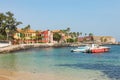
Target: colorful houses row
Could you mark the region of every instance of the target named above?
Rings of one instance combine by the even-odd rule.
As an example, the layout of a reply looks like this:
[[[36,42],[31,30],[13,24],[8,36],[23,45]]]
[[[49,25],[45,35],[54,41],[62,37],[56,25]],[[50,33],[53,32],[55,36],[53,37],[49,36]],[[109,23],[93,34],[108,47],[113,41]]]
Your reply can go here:
[[[17,40],[17,43],[37,43],[35,42],[40,43],[41,42],[42,43],[46,43],[53,42],[53,38],[51,37],[53,37],[53,33],[50,33],[52,32],[48,30],[42,31],[37,31],[29,29],[27,30],[18,29],[16,33],[15,32],[14,37],[15,43]]]
[[[19,29],[17,29],[17,31],[14,35],[14,43],[18,44],[27,43],[25,44],[32,43],[57,43],[57,42],[53,40],[53,34],[57,32],[62,36],[60,42],[65,41],[68,37],[69,39],[69,37],[65,35],[66,34],[60,32],[60,30],[54,30],[50,31],[50,30],[41,31],[37,31],[29,29],[25,30]]]
[[[67,39],[72,38],[70,35],[67,35],[59,30],[54,30],[50,31],[50,30],[41,31],[37,31],[29,29],[25,30],[21,29],[17,29],[17,31],[14,35],[14,43],[17,44],[21,44],[26,43],[24,44],[35,43],[57,43],[57,42],[53,40],[53,34],[57,32],[61,35],[61,39],[60,42],[66,42]],[[116,39],[110,36],[85,36],[81,37],[75,37],[78,38],[78,42],[86,42],[90,43],[94,41],[94,42],[101,43],[109,43],[113,44],[116,43]]]

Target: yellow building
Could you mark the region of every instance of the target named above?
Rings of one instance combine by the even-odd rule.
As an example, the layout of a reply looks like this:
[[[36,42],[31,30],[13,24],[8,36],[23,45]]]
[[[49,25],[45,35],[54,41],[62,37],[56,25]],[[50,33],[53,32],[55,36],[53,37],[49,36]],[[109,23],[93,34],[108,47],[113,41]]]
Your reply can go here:
[[[20,43],[24,43],[22,42],[27,43],[34,43],[36,41],[34,40],[36,36],[36,31],[29,29],[27,30],[17,29],[17,31],[14,35],[14,39],[17,40],[19,40]]]

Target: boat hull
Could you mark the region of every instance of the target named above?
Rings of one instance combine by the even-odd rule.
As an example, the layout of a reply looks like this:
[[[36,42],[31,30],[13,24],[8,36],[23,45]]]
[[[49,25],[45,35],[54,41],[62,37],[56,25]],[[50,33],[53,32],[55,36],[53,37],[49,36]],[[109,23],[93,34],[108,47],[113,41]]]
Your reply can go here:
[[[109,48],[97,48],[95,49],[91,49],[91,53],[99,53],[108,52],[109,50]]]

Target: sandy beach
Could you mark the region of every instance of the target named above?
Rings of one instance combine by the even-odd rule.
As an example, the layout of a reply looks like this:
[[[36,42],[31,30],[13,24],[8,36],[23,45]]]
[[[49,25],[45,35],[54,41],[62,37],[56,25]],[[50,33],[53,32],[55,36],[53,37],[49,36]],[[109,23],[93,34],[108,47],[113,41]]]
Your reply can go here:
[[[73,79],[71,75],[71,77],[63,76],[65,77],[61,76],[57,76],[54,74],[41,73],[37,73],[23,72],[16,72],[8,70],[2,70],[4,69],[0,70],[0,80],[72,80]],[[84,80],[83,78],[82,80]],[[80,80],[80,79],[79,78],[79,80]]]
[[[16,72],[8,70],[0,69],[0,80],[75,80],[73,79],[78,80],[110,80],[110,79],[106,77],[108,76],[101,78],[103,77],[99,77],[99,75],[97,76],[95,76],[91,78],[92,77],[87,77],[87,74],[86,74],[82,76],[80,74],[79,78],[74,76],[70,76],[62,75],[64,76],[54,74],[44,73],[37,73],[25,72],[19,71],[21,72]]]
[[[0,80],[56,80],[54,75],[50,75],[49,73],[49,75],[42,73],[44,74],[40,73],[36,73],[24,72],[16,72],[8,70],[2,70],[4,69],[1,70],[0,68]]]

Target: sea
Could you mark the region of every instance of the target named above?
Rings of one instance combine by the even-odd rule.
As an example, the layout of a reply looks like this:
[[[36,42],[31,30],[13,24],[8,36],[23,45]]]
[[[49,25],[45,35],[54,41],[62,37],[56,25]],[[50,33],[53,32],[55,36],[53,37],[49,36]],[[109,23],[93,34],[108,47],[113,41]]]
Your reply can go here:
[[[110,51],[105,53],[94,54],[88,53],[75,52],[71,52],[71,48],[72,49],[76,47],[59,47],[55,48],[51,47],[47,48],[31,48],[26,50],[22,50],[5,54],[0,54],[0,69],[5,69],[15,71],[21,71],[34,73],[38,73],[51,74],[55,76],[60,76],[63,78],[61,79],[57,78],[56,80],[94,80],[120,80],[120,45],[108,45],[106,46],[110,47]]]

